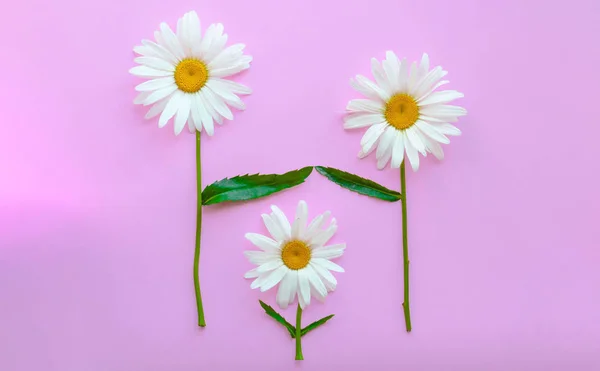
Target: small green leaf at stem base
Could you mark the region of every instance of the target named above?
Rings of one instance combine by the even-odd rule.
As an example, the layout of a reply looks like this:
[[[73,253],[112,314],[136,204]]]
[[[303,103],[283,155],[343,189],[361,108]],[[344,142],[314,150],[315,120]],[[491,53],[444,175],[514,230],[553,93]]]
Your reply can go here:
[[[329,167],[316,166],[315,168],[319,173],[340,186],[347,189],[360,194],[390,202],[395,202],[401,200],[402,196],[399,192],[387,188],[375,182],[341,170]]]
[[[288,172],[282,174],[257,174],[236,176],[232,178],[226,178],[215,182],[206,187],[202,193],[203,205],[209,205],[224,202],[245,201],[260,198],[298,185],[304,182],[307,177],[311,174],[313,167],[310,166]]]
[[[295,338],[295,335],[296,329],[293,325],[288,322],[278,313],[270,306],[260,300],[259,301],[261,307],[265,310],[266,314],[267,314],[285,327],[286,327],[292,338]]]
[[[334,317],[334,313],[310,324],[301,330],[301,336],[303,336],[307,333],[319,327],[324,324],[332,318]]]

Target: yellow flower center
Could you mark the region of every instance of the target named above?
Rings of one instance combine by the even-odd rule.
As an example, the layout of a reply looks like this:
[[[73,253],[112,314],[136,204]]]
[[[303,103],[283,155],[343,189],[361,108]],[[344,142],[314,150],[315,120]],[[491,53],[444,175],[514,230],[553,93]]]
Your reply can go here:
[[[197,59],[184,59],[176,66],[174,74],[175,81],[179,89],[187,93],[194,93],[200,90],[204,86],[208,79],[208,70],[204,62]]]
[[[311,257],[311,251],[307,244],[301,241],[297,240],[293,240],[287,243],[286,243],[281,252],[281,256],[284,264],[289,268],[293,270],[298,270],[303,268],[309,264]]]
[[[400,130],[406,129],[412,126],[419,119],[419,108],[415,99],[411,96],[404,93],[393,95],[386,105],[384,114],[387,122],[392,126]]]

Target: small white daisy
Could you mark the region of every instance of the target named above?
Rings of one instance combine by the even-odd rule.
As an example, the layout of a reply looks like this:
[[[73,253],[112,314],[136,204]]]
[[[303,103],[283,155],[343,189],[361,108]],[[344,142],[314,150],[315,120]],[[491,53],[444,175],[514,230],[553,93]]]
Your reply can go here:
[[[244,44],[236,44],[225,48],[228,36],[223,33],[223,24],[211,24],[202,36],[200,21],[195,11],[190,11],[178,20],[176,33],[165,23],[161,23],[159,30],[154,33],[156,41],[143,40],[141,46],[134,47],[134,51],[141,56],[133,60],[140,65],[129,70],[135,76],[150,79],[135,88],[140,92],[133,103],[151,107],[145,117],[149,119],[160,114],[159,127],[164,127],[170,119],[174,117],[174,134],[180,134],[187,122],[190,132],[200,131],[204,128],[210,137],[214,132],[214,121],[222,125],[224,118],[232,121],[233,115],[229,107],[241,110],[246,108],[238,95],[251,93],[250,89],[243,85],[224,79],[248,68],[253,57],[243,54]]]
[[[326,222],[330,215],[329,211],[319,215],[307,226],[308,211],[306,202],[300,201],[298,205],[296,215],[292,226],[282,211],[277,206],[272,206],[272,214],[262,214],[264,223],[272,238],[257,233],[249,233],[244,236],[263,251],[246,251],[245,256],[258,267],[247,272],[244,278],[256,278],[251,285],[251,289],[260,288],[263,292],[279,284],[276,300],[278,305],[282,308],[287,308],[297,295],[300,308],[305,308],[311,302],[311,295],[323,302],[328,293],[335,290],[337,281],[330,271],[344,272],[344,269],[330,260],[340,257],[346,247],[344,243],[325,246],[338,228],[334,217],[327,227]]]
[[[430,70],[428,54],[424,54],[419,65],[415,62],[409,65],[406,59],[400,60],[393,52],[388,51],[382,64],[375,58],[371,59],[372,70],[376,83],[359,74],[351,82],[352,87],[369,99],[352,99],[346,107],[350,113],[344,119],[344,129],[351,129],[369,127],[361,140],[361,150],[358,157],[363,158],[376,149],[377,167],[382,170],[391,159],[391,167],[399,168],[406,154],[415,172],[419,168],[419,152],[424,156],[429,152],[439,159],[443,159],[444,155],[440,143],[446,144],[450,142],[447,136],[460,135],[461,131],[450,123],[456,122],[458,117],[466,115],[465,108],[447,104],[464,95],[454,90],[434,91],[449,81],[439,81],[448,73],[439,66]]]

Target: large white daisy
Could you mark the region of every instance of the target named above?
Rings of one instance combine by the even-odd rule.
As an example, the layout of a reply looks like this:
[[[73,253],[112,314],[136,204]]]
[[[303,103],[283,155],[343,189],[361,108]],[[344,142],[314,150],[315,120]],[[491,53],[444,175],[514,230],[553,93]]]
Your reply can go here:
[[[224,79],[248,68],[253,57],[243,54],[244,44],[236,44],[225,48],[228,36],[223,33],[223,24],[211,24],[202,36],[200,22],[196,12],[190,11],[178,20],[176,33],[165,23],[161,23],[159,30],[154,33],[156,41],[143,40],[141,46],[134,47],[134,51],[141,56],[133,60],[140,65],[129,70],[133,75],[150,79],[135,88],[140,92],[133,103],[151,107],[145,117],[149,119],[159,115],[159,127],[163,127],[174,117],[174,132],[179,135],[187,123],[190,132],[200,131],[204,128],[209,136],[214,134],[214,121],[222,125],[224,119],[233,120],[233,115],[229,107],[241,110],[246,108],[238,95],[251,93],[250,89],[240,84]]]
[[[311,296],[323,301],[329,292],[335,290],[337,281],[330,271],[344,272],[344,269],[330,260],[340,257],[346,247],[344,243],[325,246],[338,228],[334,217],[327,226],[327,221],[331,213],[327,212],[314,218],[311,223],[307,226],[308,211],[306,202],[299,201],[295,218],[291,225],[284,213],[276,206],[272,206],[272,214],[262,214],[263,222],[272,237],[254,233],[247,233],[245,237],[262,251],[246,251],[245,254],[252,264],[259,266],[245,273],[245,278],[255,278],[251,285],[253,289],[260,288],[263,292],[279,284],[276,300],[278,305],[282,308],[287,308],[297,295],[300,308],[305,308],[311,302]]]
[[[391,159],[391,167],[399,168],[406,154],[414,171],[419,169],[419,152],[424,156],[429,152],[439,159],[443,159],[444,155],[440,143],[446,144],[450,142],[447,136],[460,135],[460,130],[451,124],[467,113],[464,108],[447,104],[456,99],[463,97],[462,93],[453,90],[435,91],[449,81],[439,81],[448,73],[439,66],[430,70],[428,54],[423,54],[420,64],[416,62],[409,64],[406,59],[400,60],[392,51],[388,51],[381,65],[375,57],[371,59],[372,70],[376,83],[361,75],[351,80],[351,86],[368,99],[356,99],[349,102],[346,109],[350,112],[344,119],[344,129],[369,128],[361,139],[360,158],[364,158],[376,148],[377,167],[382,170]]]

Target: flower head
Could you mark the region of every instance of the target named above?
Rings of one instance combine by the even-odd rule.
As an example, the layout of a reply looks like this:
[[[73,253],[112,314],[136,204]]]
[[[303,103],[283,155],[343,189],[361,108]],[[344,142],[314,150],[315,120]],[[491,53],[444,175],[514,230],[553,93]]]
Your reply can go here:
[[[360,74],[351,80],[351,85],[368,99],[355,99],[350,101],[347,106],[349,113],[344,119],[344,129],[351,129],[369,127],[361,140],[360,158],[364,158],[376,149],[377,167],[382,170],[391,159],[391,167],[399,168],[406,154],[414,171],[419,169],[419,152],[424,156],[429,152],[441,160],[444,155],[440,143],[446,144],[450,142],[447,136],[460,135],[460,130],[451,124],[467,113],[464,108],[447,104],[464,95],[454,90],[435,91],[449,81],[439,81],[448,73],[439,66],[430,70],[428,54],[424,54],[419,65],[416,61],[409,65],[406,59],[400,60],[393,52],[387,51],[385,60],[381,64],[373,57],[371,61],[375,83]]]
[[[326,222],[330,215],[329,211],[317,216],[307,227],[307,219],[308,215],[307,204],[303,201],[299,201],[295,218],[291,226],[287,218],[277,206],[272,206],[272,214],[262,214],[263,222],[272,237],[254,233],[247,233],[245,237],[262,251],[246,251],[245,254],[252,264],[259,266],[245,273],[245,278],[255,278],[251,285],[252,289],[259,288],[264,292],[279,284],[276,300],[278,305],[282,308],[287,308],[297,295],[299,303],[302,308],[310,304],[311,296],[323,301],[328,293],[335,290],[337,281],[330,271],[344,272],[343,268],[330,260],[340,257],[346,247],[344,243],[325,246],[337,229],[336,220],[332,219],[327,227]]]
[[[174,134],[179,134],[187,124],[190,132],[200,131],[204,128],[210,137],[214,132],[214,121],[222,125],[224,119],[233,120],[233,115],[229,107],[242,110],[246,108],[238,95],[251,93],[250,89],[225,78],[249,68],[252,57],[243,54],[244,44],[236,44],[225,48],[228,36],[223,33],[223,24],[211,24],[202,36],[200,22],[196,12],[190,11],[178,20],[176,33],[165,23],[161,24],[159,30],[154,33],[156,41],[143,40],[141,46],[137,46],[133,49],[139,56],[134,61],[140,65],[129,70],[135,76],[149,79],[135,87],[140,93],[135,99],[133,103],[151,107],[145,117],[149,119],[159,115],[159,127],[163,127],[174,117]]]

